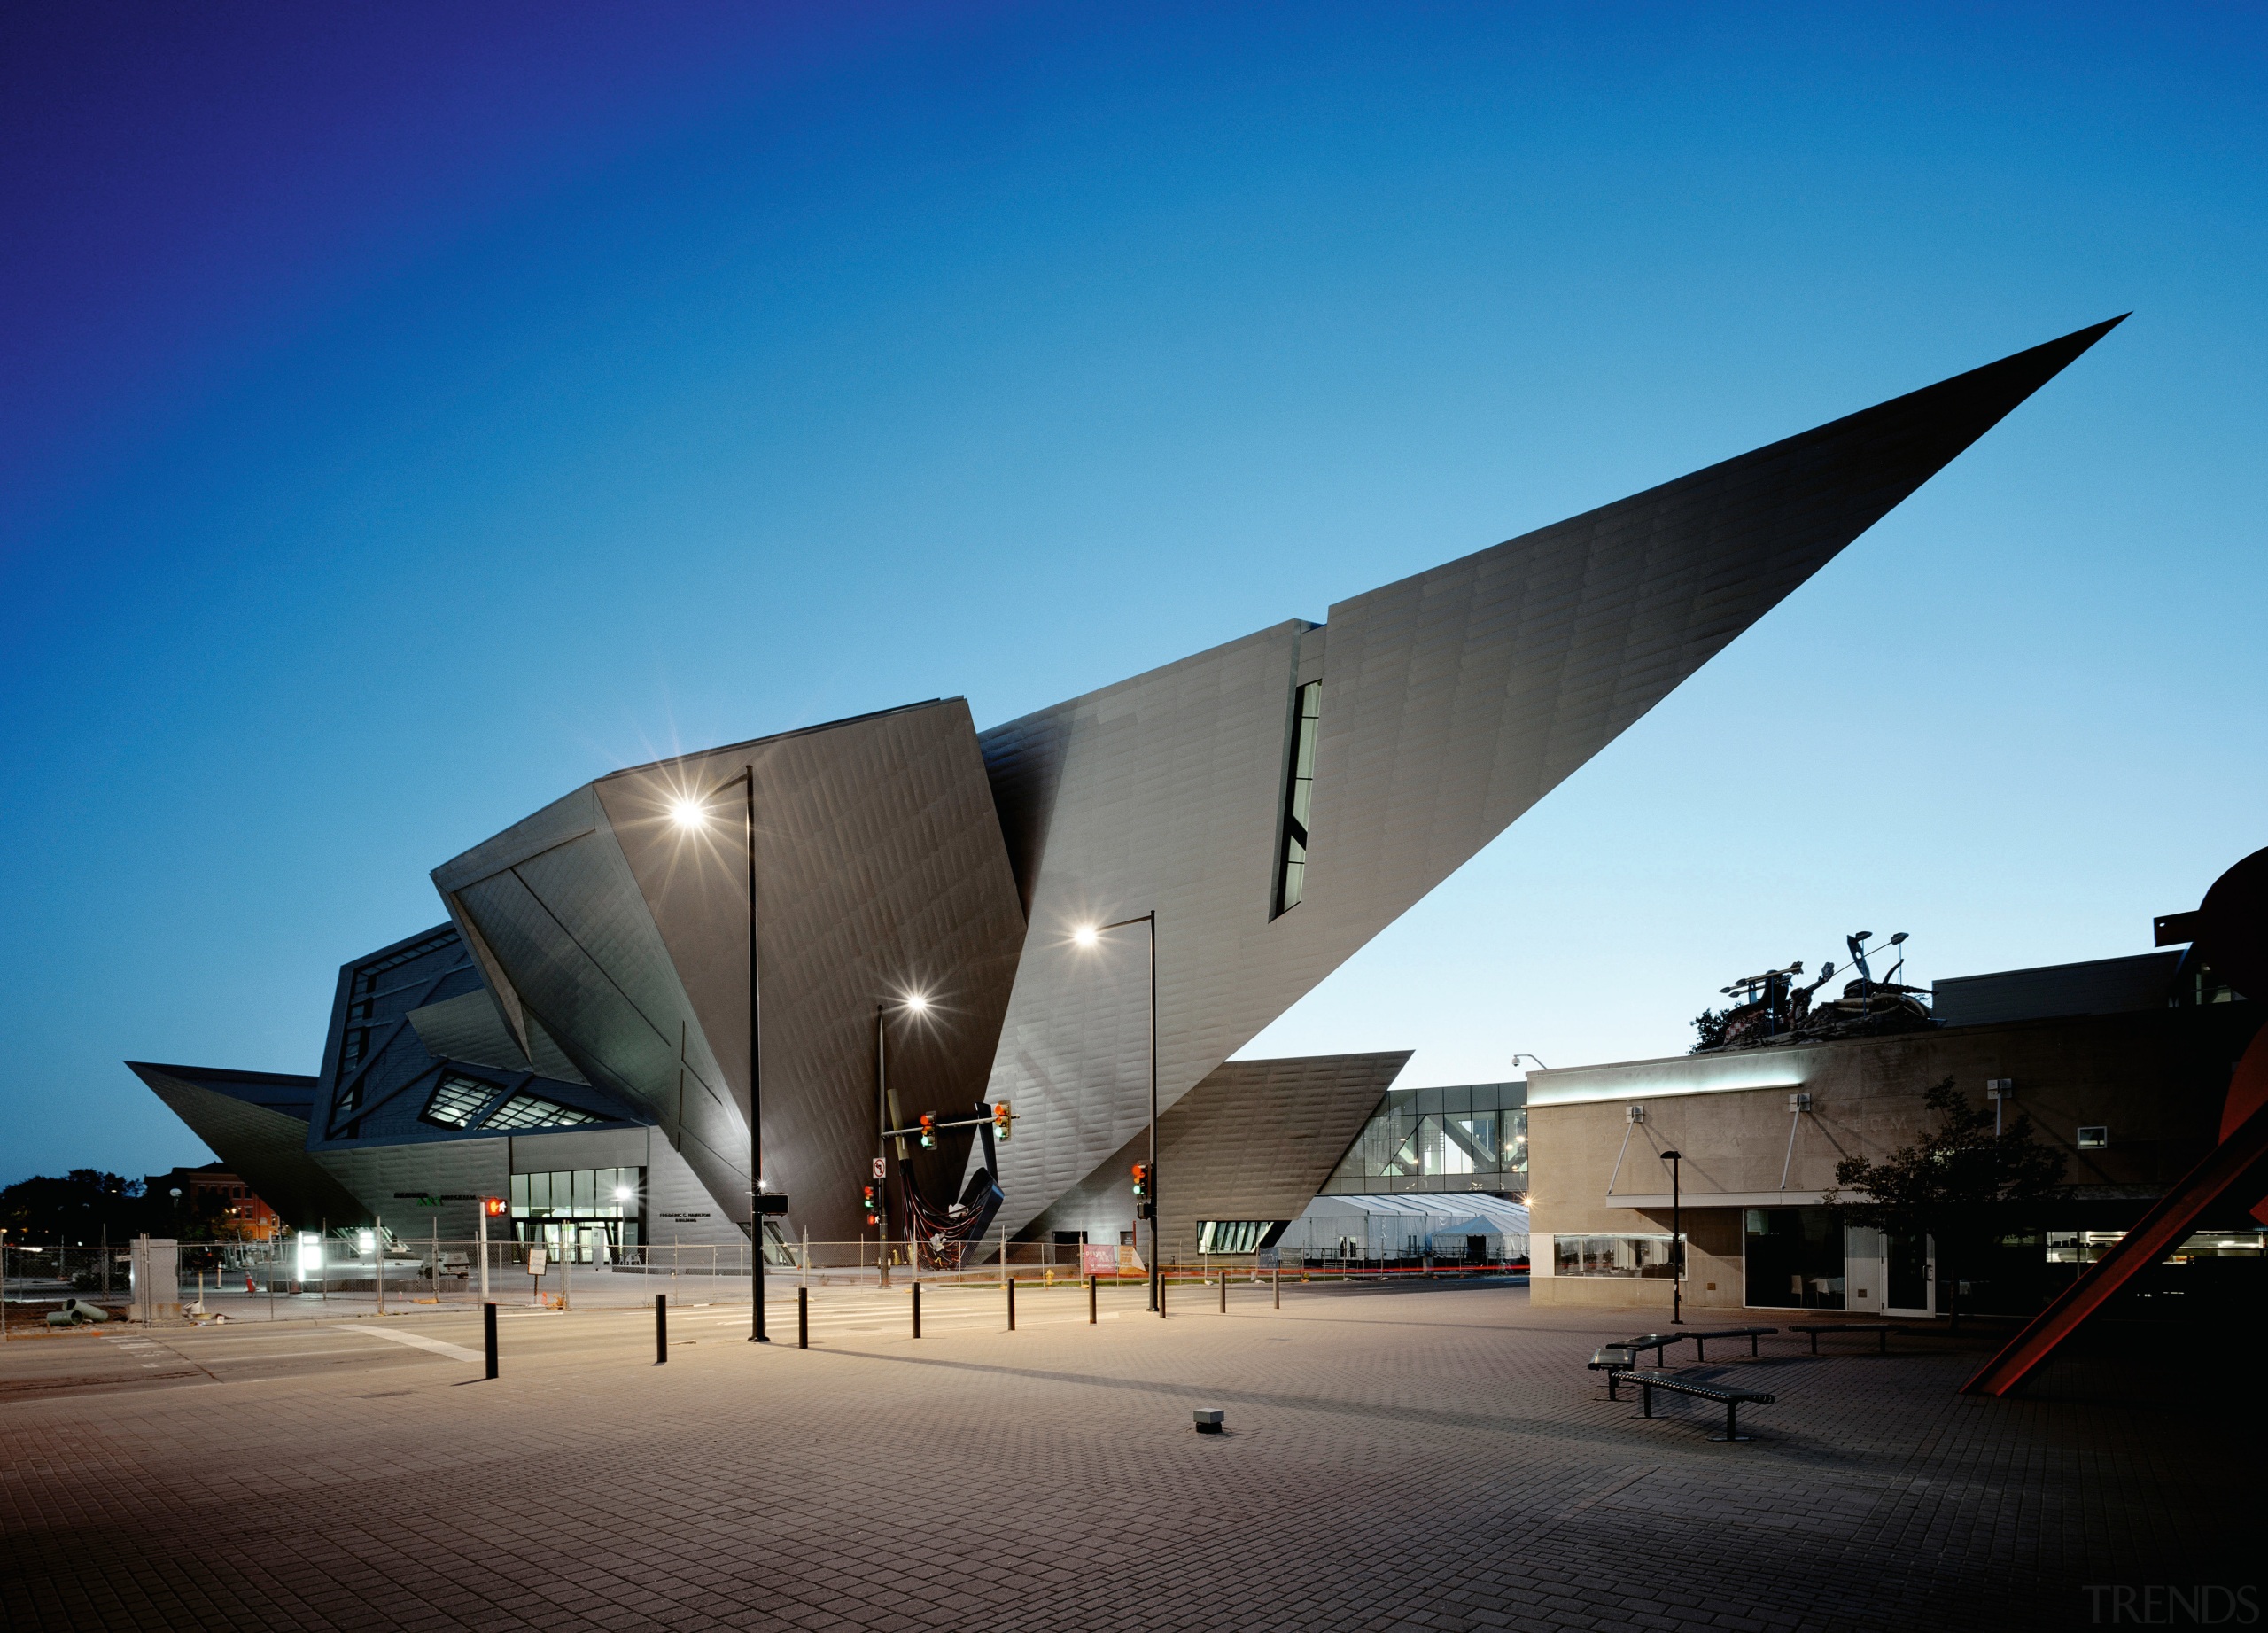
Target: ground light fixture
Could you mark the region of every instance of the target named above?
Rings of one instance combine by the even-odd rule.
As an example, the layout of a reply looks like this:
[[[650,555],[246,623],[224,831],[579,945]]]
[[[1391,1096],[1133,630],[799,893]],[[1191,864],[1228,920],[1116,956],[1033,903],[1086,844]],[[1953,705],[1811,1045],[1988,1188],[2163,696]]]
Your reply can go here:
[[[786,1215],[788,1205],[786,1195],[769,1193],[763,1181],[762,1147],[759,953],[756,877],[754,774],[752,763],[700,798],[682,794],[670,802],[667,815],[680,830],[688,834],[706,830],[716,797],[737,784],[744,788],[743,829],[748,981],[749,1110],[750,1146],[750,1237],[752,1255],[752,1312],[750,1342],[769,1342],[765,1328],[765,1220],[769,1215]]]
[[[1151,1245],[1149,1309],[1164,1317],[1159,1238],[1158,1149],[1157,935],[1155,909],[1144,914],[1102,925],[1083,924],[1074,928],[1073,941],[1082,948],[1094,948],[1104,933],[1138,924],[1146,924],[1148,933],[1148,996],[1150,1101],[1146,1200],[1137,1203],[1137,1217],[1149,1219]]]

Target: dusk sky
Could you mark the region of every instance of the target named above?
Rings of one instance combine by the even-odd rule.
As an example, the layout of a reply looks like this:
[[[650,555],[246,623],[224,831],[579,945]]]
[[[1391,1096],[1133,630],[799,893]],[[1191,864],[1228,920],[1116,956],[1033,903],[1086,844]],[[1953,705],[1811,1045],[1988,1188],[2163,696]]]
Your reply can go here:
[[[1723,982],[1794,958],[1841,960],[1847,930],[1910,931],[1908,979],[2129,953],[2268,833],[2268,15],[2256,7],[2008,8],[493,4],[11,6],[0,21],[0,1181],[82,1165],[138,1174],[209,1155],[120,1061],[315,1071],[339,963],[444,918],[429,869],[590,777],[657,756],[938,696],[966,695],[981,727],[1278,621],[2124,311],[2135,315],[1258,1038],[1247,1055],[1414,1047],[1404,1085],[1505,1078],[1516,1050],[1558,1065],[1679,1052]]]

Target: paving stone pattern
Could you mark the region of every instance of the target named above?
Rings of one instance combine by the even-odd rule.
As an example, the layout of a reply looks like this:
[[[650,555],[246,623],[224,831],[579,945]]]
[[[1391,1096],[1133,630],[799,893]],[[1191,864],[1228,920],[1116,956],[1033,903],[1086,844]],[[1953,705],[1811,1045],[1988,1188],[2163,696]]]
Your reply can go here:
[[[1094,1327],[1068,1293],[1025,1292],[1018,1333],[1000,1331],[996,1295],[934,1294],[919,1343],[904,1332],[904,1293],[820,1298],[812,1349],[745,1343],[746,1306],[674,1311],[671,1365],[654,1366],[650,1321],[617,1310],[508,1320],[500,1381],[444,1354],[301,1326],[200,1349],[209,1334],[157,1333],[173,1364],[102,1338],[12,1344],[0,1359],[0,1620],[12,1629],[2002,1629],[2094,1626],[2085,1584],[2244,1581],[2251,1553],[2231,1547],[2256,1464],[2233,1438],[2224,1403],[2133,1398],[2133,1380],[2110,1362],[2062,1365],[2026,1400],[1983,1402],[1954,1394],[1978,1352],[1924,1341],[1904,1354],[1810,1356],[1783,1336],[1764,1355],[1688,1369],[1778,1395],[1742,1415],[1750,1444],[1710,1442],[1722,1409],[1664,1396],[1649,1423],[1581,1365],[1596,1345],[1643,1327],[1643,1317],[1532,1310],[1521,1288],[1287,1290],[1282,1312],[1241,1285],[1225,1318],[1195,1288],[1161,1324],[1125,1294]],[[478,1349],[478,1323],[453,1311],[400,1328]],[[1226,1407],[1227,1435],[1192,1433],[1194,1405]],[[792,1341],[792,1304],[772,1318]]]

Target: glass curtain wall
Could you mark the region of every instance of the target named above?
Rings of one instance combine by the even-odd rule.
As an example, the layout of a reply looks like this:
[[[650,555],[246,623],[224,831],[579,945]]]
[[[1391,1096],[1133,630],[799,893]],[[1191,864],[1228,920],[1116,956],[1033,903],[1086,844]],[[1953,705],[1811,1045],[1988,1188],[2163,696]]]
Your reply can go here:
[[[546,1248],[550,1256],[586,1264],[610,1262],[624,1248],[635,1248],[644,1242],[645,1170],[637,1166],[512,1175],[509,1210],[517,1240]]]
[[[1519,1081],[1389,1092],[1323,1187],[1323,1194],[1386,1194],[1469,1191],[1506,1195],[1525,1194],[1527,1186],[1526,1083]]]

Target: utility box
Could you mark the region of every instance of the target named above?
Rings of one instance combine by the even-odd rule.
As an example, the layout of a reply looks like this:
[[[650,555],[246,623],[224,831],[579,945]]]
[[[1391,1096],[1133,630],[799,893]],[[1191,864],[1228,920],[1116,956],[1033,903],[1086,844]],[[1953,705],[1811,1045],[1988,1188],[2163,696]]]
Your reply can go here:
[[[130,1253],[131,1320],[144,1324],[180,1319],[182,1313],[179,1278],[179,1249],[176,1239],[155,1239],[144,1235],[134,1240]]]

